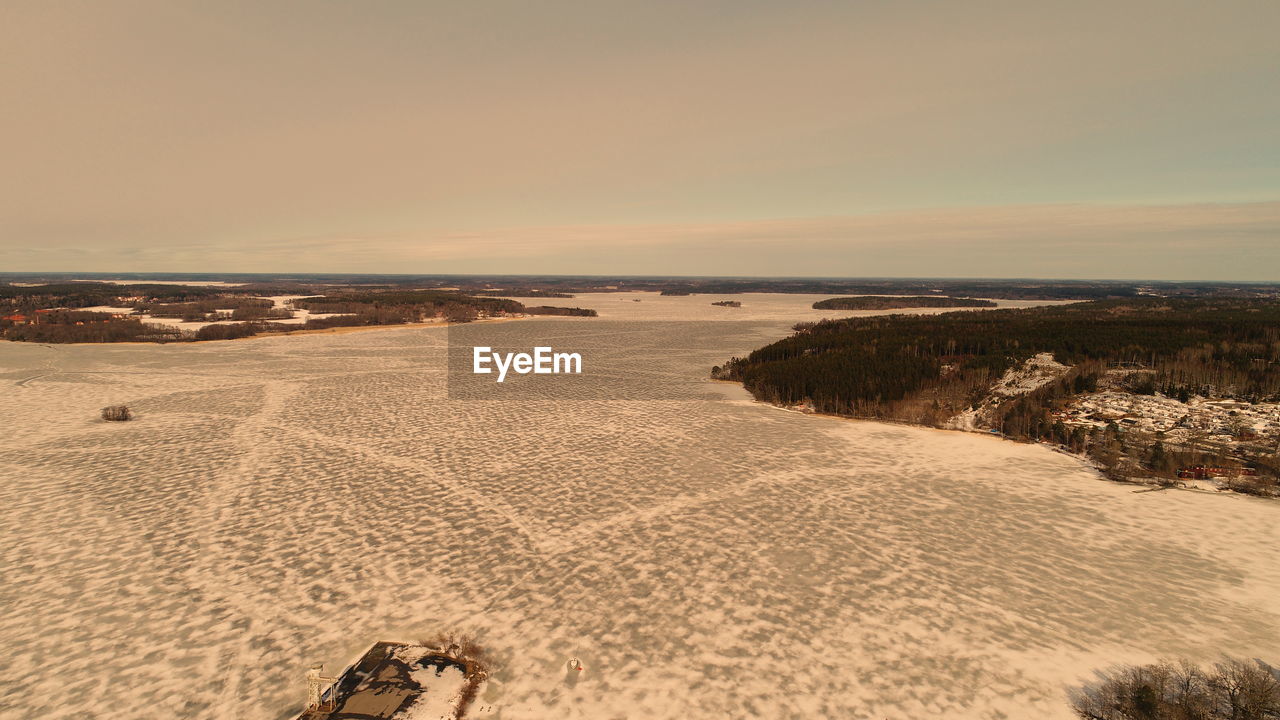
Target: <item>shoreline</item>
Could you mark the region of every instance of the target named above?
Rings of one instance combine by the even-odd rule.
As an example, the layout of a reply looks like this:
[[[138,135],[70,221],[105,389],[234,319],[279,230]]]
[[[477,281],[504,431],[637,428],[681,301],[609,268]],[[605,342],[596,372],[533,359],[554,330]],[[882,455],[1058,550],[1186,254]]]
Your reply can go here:
[[[457,325],[466,325],[480,323],[499,323],[519,320],[528,318],[486,318],[465,323],[449,322],[409,323],[385,325],[336,326],[329,328],[319,328],[269,332],[231,339],[230,342],[246,341],[260,338],[335,334],[347,334],[373,330],[409,329],[416,328],[420,329],[445,328]],[[188,342],[199,343],[223,342],[222,340],[197,340]]]
[[[1088,458],[1069,451],[1063,446],[1050,443],[1017,440],[1001,434],[932,426],[904,421],[850,416],[819,412],[808,412],[758,400],[752,397],[751,403],[785,412],[801,415],[855,423],[868,423],[889,425],[988,438],[1023,445],[1041,447],[1049,451],[1069,457],[1091,472],[1101,481],[1141,488],[1132,492],[1149,492],[1161,490],[1175,490],[1222,497],[1253,497],[1265,500],[1276,500],[1277,498],[1225,488],[1216,490],[1209,490],[1197,487],[1161,483],[1154,476],[1146,481],[1112,477]],[[709,378],[713,382],[734,384],[745,389],[739,381]]]
[[[499,323],[531,319],[527,317],[486,318],[464,323],[451,322],[409,323],[381,325],[336,326],[329,328],[317,328],[267,332],[235,338],[199,340],[147,341],[134,340],[114,342],[77,342],[65,343],[31,342],[15,340],[3,340],[3,342],[18,345],[53,347],[84,346],[109,346],[128,345],[177,346],[246,341],[258,339],[310,335],[344,334],[375,330],[448,328],[452,326],[482,323]]]

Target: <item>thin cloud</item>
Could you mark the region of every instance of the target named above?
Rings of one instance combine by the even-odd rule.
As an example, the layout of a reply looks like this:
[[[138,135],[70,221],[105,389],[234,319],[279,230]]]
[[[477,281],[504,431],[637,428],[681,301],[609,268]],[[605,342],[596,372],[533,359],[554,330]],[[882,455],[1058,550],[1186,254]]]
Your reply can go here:
[[[0,252],[0,258],[8,268],[34,270],[266,271],[273,272],[539,273],[588,274],[1019,276],[1280,280],[1280,202],[1162,205],[1041,205],[935,209],[846,216],[722,222],[615,225],[572,225],[369,235],[348,234],[290,238],[268,238],[166,247],[99,247],[75,244],[28,247]]]

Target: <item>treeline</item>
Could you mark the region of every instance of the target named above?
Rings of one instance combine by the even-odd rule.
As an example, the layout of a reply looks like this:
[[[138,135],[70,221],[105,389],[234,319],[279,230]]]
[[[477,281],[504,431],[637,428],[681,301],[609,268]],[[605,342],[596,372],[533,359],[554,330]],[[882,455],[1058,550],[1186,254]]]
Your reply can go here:
[[[568,316],[594,317],[598,316],[597,310],[573,307],[533,306],[524,308],[523,313],[531,315]]]
[[[518,314],[595,317],[598,313],[592,309],[545,306],[525,306],[517,301],[504,298],[472,296],[450,291],[429,290],[351,292],[294,300],[294,306],[318,313],[342,313],[356,316],[359,320],[334,318],[326,319],[346,324],[395,324],[441,318],[453,322],[467,322],[481,317]]]
[[[997,307],[996,303],[989,300],[931,296],[860,296],[827,299],[813,303],[813,309],[852,310],[867,310],[923,308]]]
[[[103,313],[68,310],[42,313],[37,324],[17,324],[7,321],[0,321],[0,334],[7,340],[45,343],[104,342],[172,342],[187,339],[183,332],[174,327],[143,322],[136,318],[114,318],[110,313]]]
[[[714,369],[716,377],[741,381],[758,399],[780,404],[810,403],[821,412],[919,421],[920,402],[942,414],[954,414],[980,399],[980,393],[1012,366],[1042,352],[1052,353],[1059,362],[1077,366],[1122,364],[1151,370],[1152,386],[1174,394],[1189,393],[1212,394],[1255,401],[1280,397],[1280,302],[1225,299],[1134,299],[1042,308],[840,319],[800,326],[795,334]],[[917,413],[909,417],[897,417],[902,412]]]
[[[1231,449],[1209,441],[1207,430],[1187,428],[1189,440],[1180,447],[1167,447],[1159,434],[1126,432],[1114,422],[1090,429],[1065,424],[1056,415],[1081,394],[1096,391],[1104,380],[1132,393],[1161,393],[1186,400],[1192,395],[1228,397],[1254,402],[1280,400],[1280,303],[1256,300],[1212,299],[1136,299],[1044,308],[947,313],[942,315],[853,318],[796,325],[796,334],[712,369],[712,377],[740,381],[759,400],[782,405],[805,405],[817,412],[940,426],[964,412],[976,412],[975,422],[1013,439],[1051,442],[1090,456],[1107,475],[1116,479],[1156,476],[1175,480],[1177,468],[1198,464],[1228,467],[1254,466],[1262,479],[1239,478],[1232,488],[1259,494],[1274,494],[1277,472],[1265,446],[1241,443]],[[1040,353],[1052,353],[1057,360],[1072,367],[1057,378],[1029,392],[1001,398],[990,390],[1006,371]]]
[[[834,280],[814,279],[753,279],[707,278],[653,282],[642,288],[637,281],[618,281],[618,289],[670,289],[688,292],[725,294],[759,292],[772,293],[798,293],[832,295],[893,295],[970,297],[1027,300],[1091,300],[1132,298],[1150,294],[1172,297],[1276,297],[1280,287],[1274,284],[1140,283],[1108,281],[967,280],[929,279],[922,280],[894,279],[875,280],[869,279]]]
[[[1276,297],[1280,292],[1277,284],[1202,283],[1042,280],[898,279],[868,279],[679,277],[471,276],[423,276],[414,278],[383,278],[388,283],[450,286],[469,293],[500,292],[509,296],[526,296],[536,291],[561,294],[631,291],[659,292],[667,295],[765,293],[797,293],[831,295],[902,295],[971,297],[1034,300],[1092,300],[1114,298],[1130,298],[1152,295],[1172,297]]]
[[[1258,660],[1227,659],[1206,671],[1185,660],[1176,662],[1164,661],[1147,665],[1123,667],[1104,674],[1099,681],[1073,693],[1071,703],[1075,715],[1082,720],[1273,720],[1280,717],[1280,671]]]
[[[274,332],[284,332],[302,329],[308,329],[306,325],[294,325],[278,323],[258,322],[245,322],[241,323],[213,324],[205,326],[196,331],[191,339],[198,341],[227,340],[236,339]]]
[[[344,320],[342,324],[401,324],[439,318],[452,322],[466,322],[485,316],[520,313],[525,307],[517,301],[500,298],[470,296],[455,292],[432,290],[394,290],[382,291],[346,292],[294,300],[294,307],[304,308],[314,313],[342,313],[356,316],[356,320]]]
[[[287,308],[275,307],[272,300],[263,298],[222,297],[215,299],[183,303],[138,303],[134,305],[135,312],[144,312],[155,318],[176,318],[185,322],[250,321],[281,320],[293,317],[293,312]]]
[[[526,287],[506,287],[508,288],[496,289],[487,288],[477,291],[471,291],[481,295],[486,293],[493,294],[499,294],[512,297],[531,297],[565,299],[576,297],[570,293],[544,290]]]
[[[797,293],[831,295],[894,295],[971,297],[1028,300],[1089,300],[1135,298],[1150,294],[1171,297],[1276,297],[1280,290],[1276,284],[1186,283],[1141,283],[1110,281],[1048,281],[1026,280],[869,279],[689,278],[644,278],[594,279],[593,285],[567,278],[548,286],[569,292],[634,291],[658,291],[669,295],[763,293]]]
[[[30,312],[36,309],[59,308],[74,309],[102,305],[115,305],[124,297],[141,297],[163,302],[189,302],[202,300],[227,293],[227,288],[214,288],[171,285],[120,285],[112,283],[88,282],[73,282],[60,284],[29,286],[0,285],[0,308],[5,314],[17,312]]]
[[[234,339],[272,332],[380,325],[397,325],[440,319],[455,323],[468,322],[484,317],[527,314],[595,317],[596,310],[542,306],[528,308],[513,300],[488,297],[475,297],[456,292],[429,290],[364,290],[295,299],[294,306],[329,316],[309,318],[303,324],[285,324],[272,321],[293,317],[292,310],[274,307],[270,299],[226,295],[223,288],[192,299],[176,286],[155,286],[170,293],[162,300],[150,299],[133,303],[136,310],[157,317],[209,322],[229,320],[190,331],[173,326],[147,323],[138,317],[115,317],[111,314],[44,308],[43,304],[73,301],[97,305],[121,303],[121,286],[106,284],[75,296],[59,292],[25,293],[20,296],[33,307],[0,316],[0,337],[11,340],[56,343],[89,342],[152,341],[161,342]]]
[[[122,306],[158,318],[172,318],[190,322],[229,320],[245,321],[289,318],[293,314],[284,308],[273,308],[273,301],[260,296],[268,288],[258,287],[212,287],[157,284],[123,285],[99,282],[77,282],[48,285],[24,286],[0,285],[0,316],[29,315],[38,310],[69,310],[97,306]]]
[[[137,312],[144,312],[154,317],[177,318],[187,320],[201,320],[222,310],[229,311],[258,308],[266,309],[273,306],[273,301],[266,298],[219,296],[212,298],[187,302],[145,301],[132,303],[131,307]]]

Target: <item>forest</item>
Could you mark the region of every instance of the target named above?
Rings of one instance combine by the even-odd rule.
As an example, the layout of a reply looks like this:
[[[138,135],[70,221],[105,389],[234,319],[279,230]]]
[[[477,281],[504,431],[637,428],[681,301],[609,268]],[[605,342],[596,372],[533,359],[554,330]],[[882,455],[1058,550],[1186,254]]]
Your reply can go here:
[[[597,310],[574,307],[534,306],[525,306],[522,312],[529,315],[569,316],[588,317],[598,317]]]
[[[930,308],[997,307],[996,303],[989,300],[933,296],[856,296],[833,298],[812,303],[813,309],[854,310],[871,310],[921,308]]]
[[[393,289],[342,290],[293,300],[293,307],[333,316],[308,318],[302,325],[273,322],[294,316],[288,308],[275,307],[271,299],[252,296],[246,288],[200,287],[162,284],[148,285],[120,285],[109,283],[69,283],[37,286],[0,286],[0,337],[8,340],[52,343],[141,341],[170,342],[231,339],[267,333],[338,327],[405,324],[440,319],[450,322],[468,322],[484,317],[524,314],[595,317],[595,310],[541,306],[527,308],[515,300],[471,296],[456,291]],[[185,322],[220,322],[191,331],[176,325],[147,322],[152,318],[176,319]],[[78,310],[93,306],[128,307],[133,315]]]
[[[64,283],[31,286],[13,285],[0,285],[0,312],[7,314],[49,308],[64,308],[71,309],[114,304],[123,296],[148,298],[155,302],[168,303],[181,303],[198,301],[227,294],[227,288],[198,287],[162,284],[132,285],[125,286],[112,283],[90,282],[70,282]]]
[[[412,323],[439,317],[451,322],[467,322],[486,315],[513,314],[523,312],[524,306],[517,301],[498,298],[468,296],[457,292],[436,290],[393,290],[387,291],[370,290],[341,292],[293,300],[294,306],[316,313],[341,313],[345,316],[317,320],[329,326],[344,325],[378,325]]]
[[[1280,302],[1221,298],[1178,299],[1144,298],[1100,301],[1053,307],[838,319],[797,325],[795,334],[711,370],[714,378],[741,382],[758,400],[781,405],[803,405],[822,413],[940,426],[961,412],[989,401],[990,388],[1006,371],[1039,353],[1052,353],[1057,361],[1073,367],[1063,376],[1027,394],[1007,398],[992,408],[986,422],[1005,436],[1021,440],[1047,440],[1095,457],[1103,467],[1118,469],[1134,459],[1146,469],[1170,474],[1180,462],[1227,460],[1219,457],[1187,457],[1184,449],[1166,448],[1158,437],[1141,442],[1113,427],[1091,433],[1066,426],[1052,415],[1081,393],[1091,392],[1118,369],[1125,372],[1126,391],[1187,399],[1191,395],[1232,398],[1255,403],[1280,401]],[[1274,460],[1258,457],[1249,459],[1274,475]]]
[[[0,336],[7,340],[50,343],[90,342],[97,343],[138,341],[143,342],[172,342],[187,339],[177,327],[144,322],[140,319],[131,317],[117,318],[108,313],[91,312],[72,310],[56,310],[40,314],[38,323],[19,324],[9,319],[0,319]]]
[[[1013,365],[1041,352],[1052,353],[1059,362],[1072,365],[1121,363],[1155,369],[1154,387],[1170,395],[1186,392],[1259,400],[1280,398],[1280,302],[1226,299],[1150,299],[1100,301],[1053,307],[983,311],[965,311],[925,316],[897,315],[831,320],[799,325],[795,334],[717,368],[717,377],[740,381],[760,399],[784,405],[810,400],[820,412],[888,417],[897,402],[925,391],[942,389],[959,384],[986,386]]]

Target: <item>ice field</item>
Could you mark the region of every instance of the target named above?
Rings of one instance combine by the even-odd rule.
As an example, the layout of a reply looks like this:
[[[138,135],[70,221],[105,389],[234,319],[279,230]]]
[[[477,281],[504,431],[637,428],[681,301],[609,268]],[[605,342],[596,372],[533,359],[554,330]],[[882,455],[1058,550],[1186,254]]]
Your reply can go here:
[[[753,403],[739,387],[705,380],[710,366],[782,336],[793,322],[821,317],[807,296],[741,296],[741,309],[711,307],[721,296],[669,298],[638,294],[589,296],[541,303],[597,307],[601,319],[532,319],[486,325],[496,345],[586,347],[581,378],[522,378],[506,397],[451,398],[445,369],[450,329],[411,328],[203,343],[46,346],[0,342],[0,568],[0,718],[287,720],[301,709],[310,662],[335,672],[375,640],[418,639],[442,629],[469,629],[497,658],[493,680],[477,704],[501,718],[1069,718],[1065,693],[1100,667],[1172,654],[1210,663],[1224,653],[1280,661],[1280,502],[1178,491],[1145,492],[1103,481],[1067,455],[983,436],[808,416]],[[98,408],[120,402],[135,409],[135,422],[103,423]],[[576,655],[586,670],[566,678],[565,661]]]

